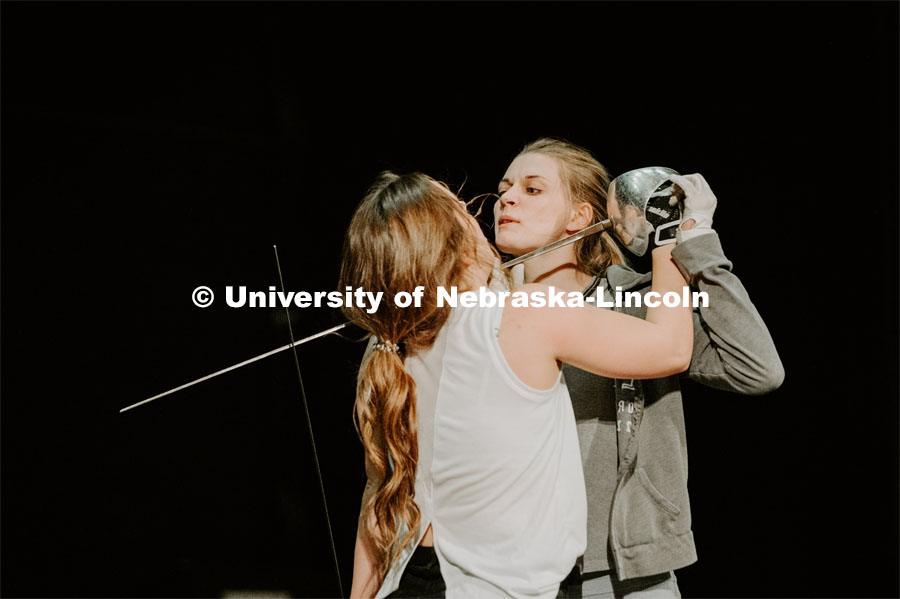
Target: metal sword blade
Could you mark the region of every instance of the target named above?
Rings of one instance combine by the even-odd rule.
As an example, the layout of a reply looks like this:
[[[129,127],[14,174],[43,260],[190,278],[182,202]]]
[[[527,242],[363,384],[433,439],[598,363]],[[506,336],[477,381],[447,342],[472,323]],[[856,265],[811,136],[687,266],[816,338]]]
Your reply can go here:
[[[292,344],[288,344],[218,371],[131,405],[120,410],[120,414],[127,411],[173,393],[275,354],[324,336],[346,327],[350,323],[344,323],[299,340]],[[583,229],[575,234],[547,245],[514,259],[501,264],[501,268],[510,268],[531,259],[555,250],[575,242],[583,238],[603,231],[613,226],[612,219],[606,219]]]
[[[510,268],[524,262],[536,257],[550,252],[575,242],[583,238],[603,231],[613,226],[612,219],[607,219],[587,227],[576,233],[563,239],[551,243],[519,257],[501,264],[501,268]]]
[[[120,410],[119,414],[144,404],[207,380],[275,354],[324,336],[330,334],[346,327],[350,323],[344,323],[328,329],[294,342],[225,368],[190,382],[141,401]]]

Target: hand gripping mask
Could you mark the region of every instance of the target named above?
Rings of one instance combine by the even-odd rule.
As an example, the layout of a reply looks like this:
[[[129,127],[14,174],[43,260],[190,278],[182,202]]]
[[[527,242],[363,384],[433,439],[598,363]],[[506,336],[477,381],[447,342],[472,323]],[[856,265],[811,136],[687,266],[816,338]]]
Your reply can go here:
[[[647,167],[630,171],[616,177],[610,185],[607,205],[609,214],[614,224],[615,235],[629,251],[638,256],[642,256],[653,247],[675,242],[675,234],[682,220],[684,192],[679,187],[669,180],[669,175],[679,175],[675,170],[664,167]]]

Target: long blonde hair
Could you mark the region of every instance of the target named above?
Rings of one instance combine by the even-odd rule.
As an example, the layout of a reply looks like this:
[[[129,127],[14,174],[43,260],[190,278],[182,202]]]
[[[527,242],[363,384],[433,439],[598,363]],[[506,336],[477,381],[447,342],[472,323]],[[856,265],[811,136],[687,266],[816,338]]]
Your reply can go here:
[[[344,307],[345,315],[381,341],[399,345],[400,351],[373,351],[361,366],[355,404],[355,422],[368,461],[381,477],[381,484],[364,508],[365,522],[376,525],[379,533],[373,536],[379,552],[382,579],[403,549],[413,541],[420,523],[419,509],[413,501],[418,457],[415,382],[403,366],[403,354],[430,348],[449,315],[450,307],[437,305],[437,287],[461,286],[466,270],[466,257],[472,255],[475,242],[460,215],[456,197],[445,187],[420,172],[401,176],[385,171],[378,177],[354,213],[344,243],[339,289],[349,287],[385,293],[378,310],[370,314],[365,309],[353,306]],[[394,296],[401,291],[412,291],[421,284],[426,289],[420,306],[401,308],[394,303]],[[400,538],[402,525],[407,533]]]
[[[592,224],[608,218],[606,206],[610,178],[607,169],[587,150],[563,139],[544,137],[536,140],[526,145],[518,155],[533,153],[549,156],[557,161],[562,184],[570,203],[575,204],[582,202],[589,204],[593,212]],[[594,276],[603,274],[610,265],[624,263],[623,255],[607,232],[596,235],[592,235],[575,242],[575,251],[578,270]]]

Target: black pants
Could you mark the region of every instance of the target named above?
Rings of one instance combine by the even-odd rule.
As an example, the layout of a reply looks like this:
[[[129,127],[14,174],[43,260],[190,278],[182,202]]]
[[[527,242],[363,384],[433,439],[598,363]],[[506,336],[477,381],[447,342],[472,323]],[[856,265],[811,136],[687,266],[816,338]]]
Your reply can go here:
[[[402,575],[398,588],[385,599],[404,598],[444,598],[446,587],[440,571],[440,565],[434,548],[419,545],[416,549]]]

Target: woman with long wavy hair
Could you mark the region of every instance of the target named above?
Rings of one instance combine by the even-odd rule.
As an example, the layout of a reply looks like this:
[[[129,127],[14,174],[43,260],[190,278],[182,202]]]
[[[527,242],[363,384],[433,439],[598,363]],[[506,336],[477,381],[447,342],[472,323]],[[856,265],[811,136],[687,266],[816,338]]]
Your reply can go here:
[[[542,307],[539,301],[516,301],[489,288],[497,255],[459,199],[444,186],[425,175],[384,173],[377,179],[354,213],[345,241],[339,284],[385,294],[377,311],[348,305],[347,315],[377,339],[360,367],[355,412],[357,427],[364,446],[368,483],[363,497],[354,562],[352,596],[553,597],[585,546],[586,500],[574,415],[560,367],[563,361],[606,376],[641,378],[661,376],[685,370],[691,358],[692,324],[689,307],[649,308],[646,321],[612,312],[581,307]],[[685,282],[663,247],[654,251],[654,291],[680,291]],[[451,307],[439,294],[477,290],[480,299],[474,307]],[[518,288],[532,298],[548,297],[554,291],[541,283]],[[424,288],[420,304],[403,307],[402,293]]]

